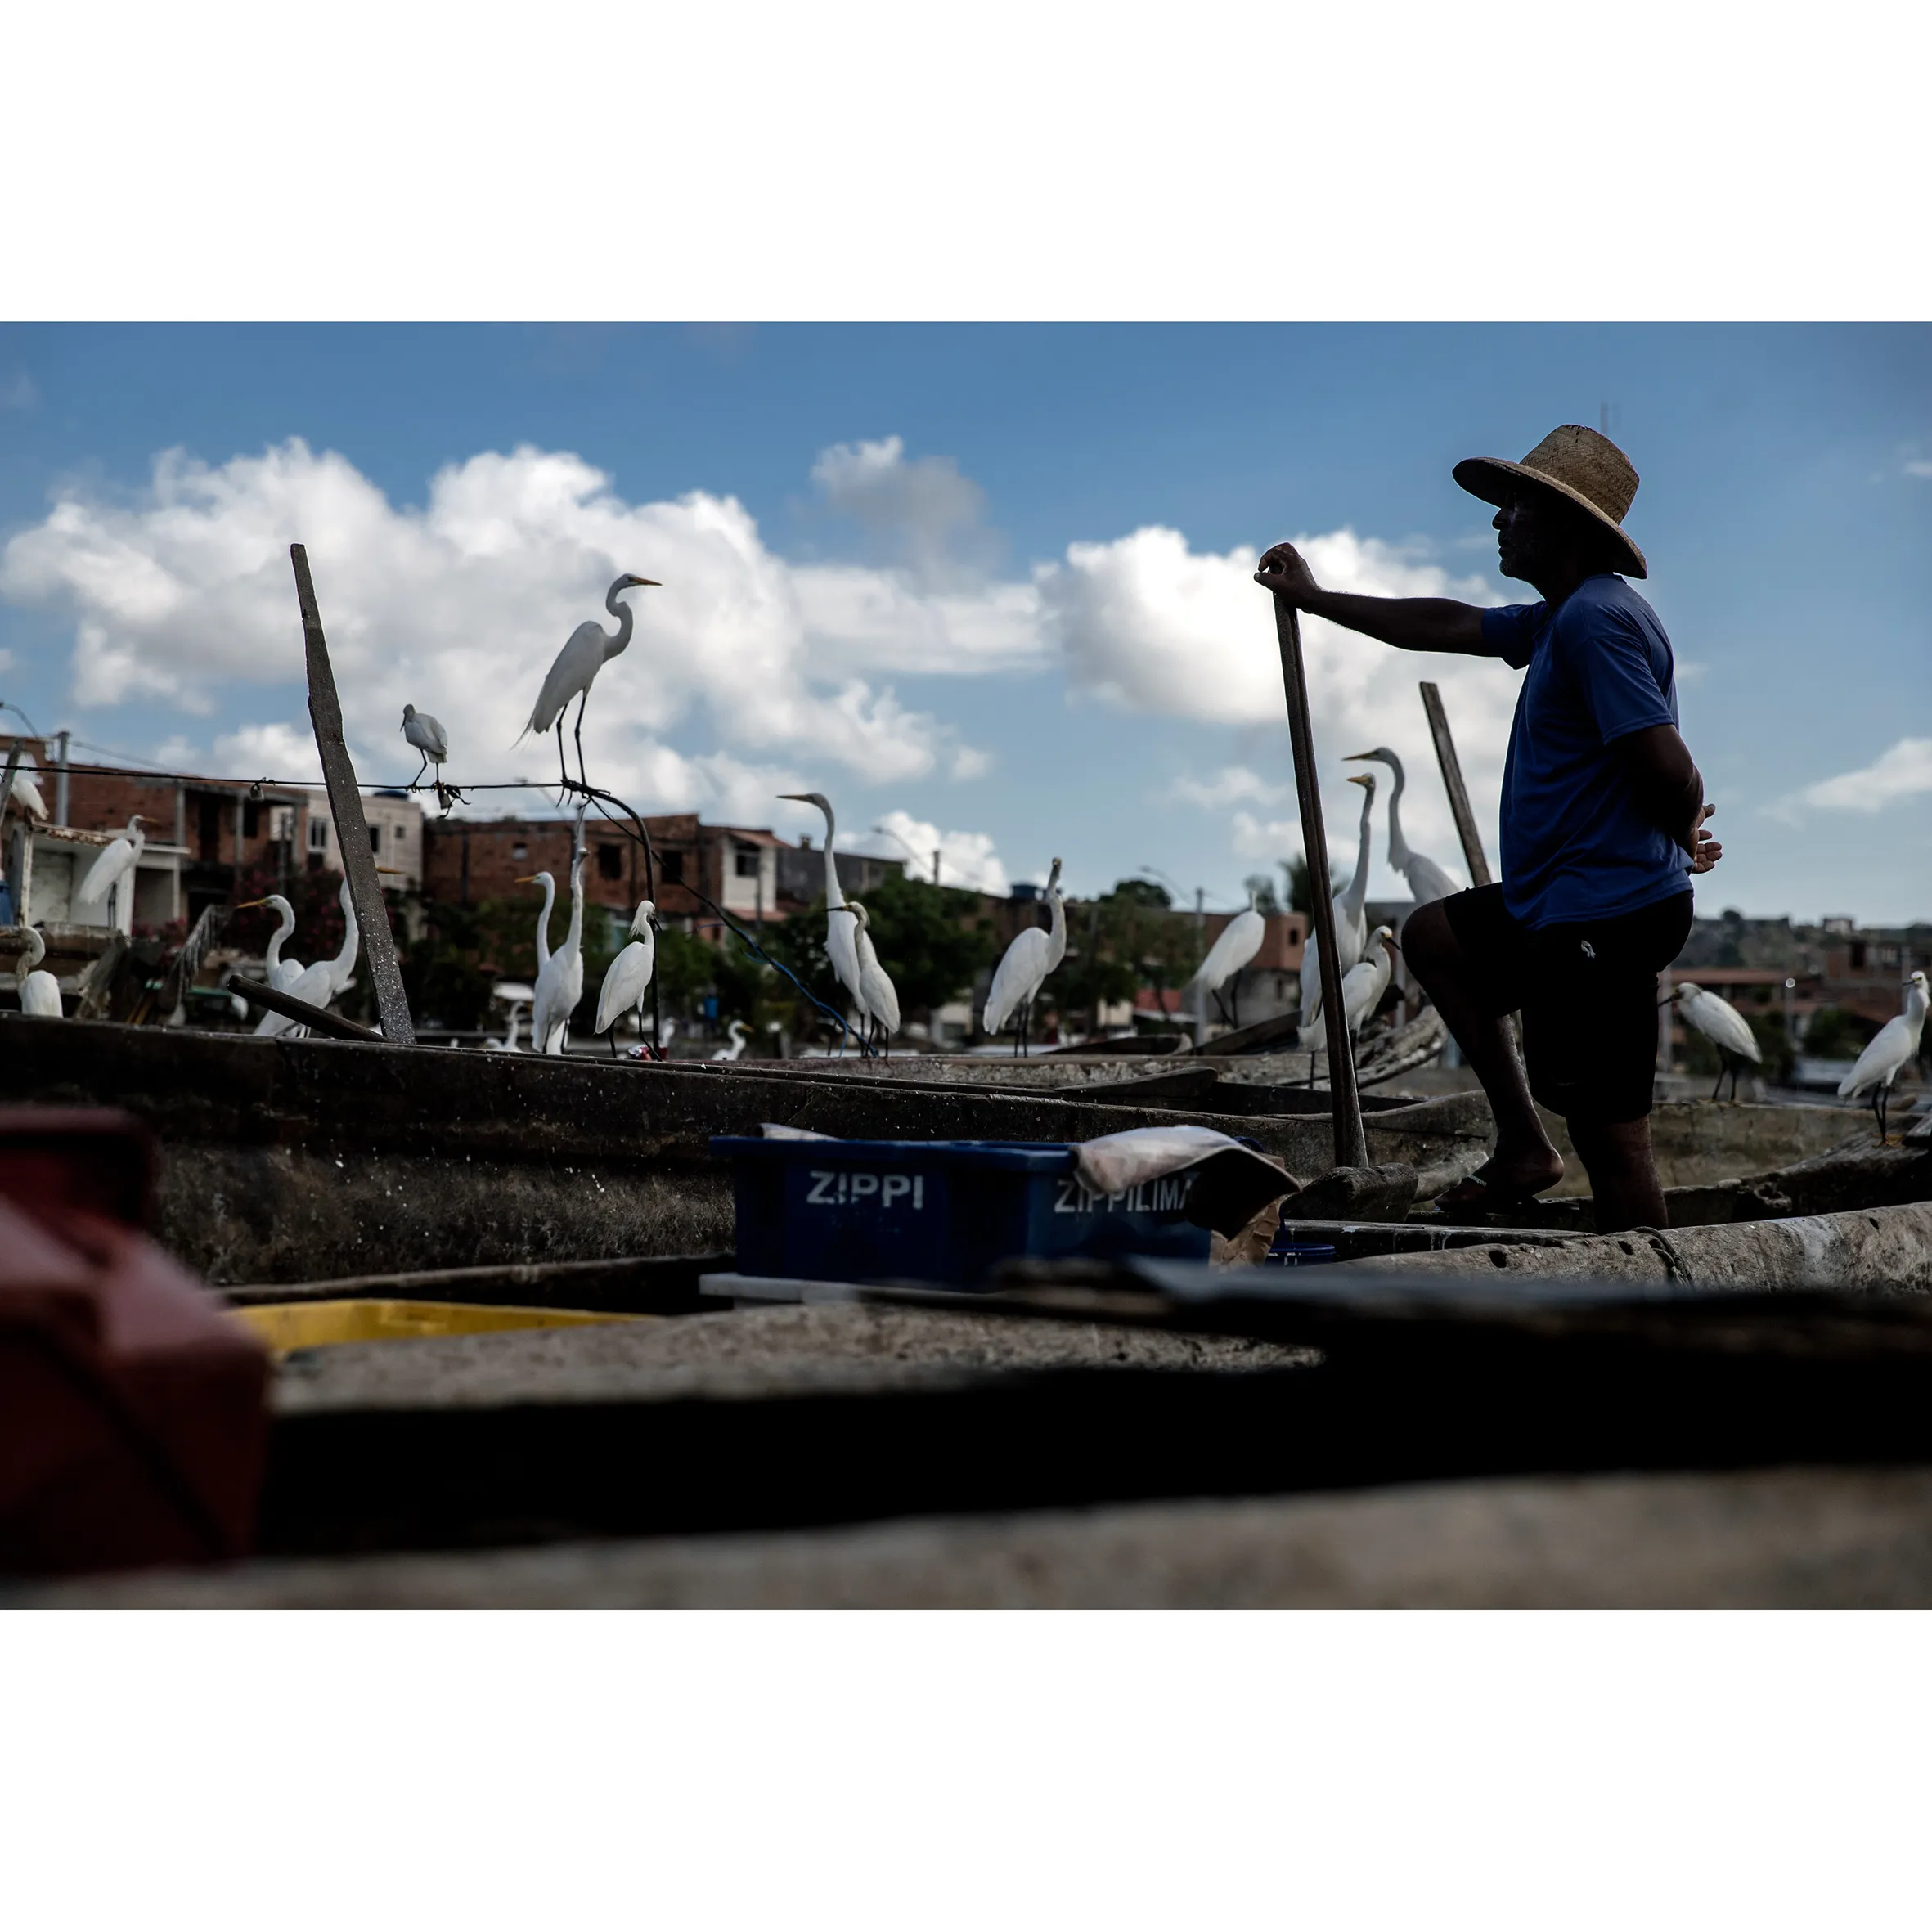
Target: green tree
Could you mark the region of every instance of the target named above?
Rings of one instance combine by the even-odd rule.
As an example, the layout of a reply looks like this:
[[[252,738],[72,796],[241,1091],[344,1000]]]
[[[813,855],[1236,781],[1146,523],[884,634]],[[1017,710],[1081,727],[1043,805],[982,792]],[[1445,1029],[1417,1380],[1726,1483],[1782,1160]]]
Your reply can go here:
[[[1274,916],[1282,911],[1273,880],[1268,874],[1260,873],[1247,876],[1242,882],[1244,889],[1254,894],[1255,909],[1265,916]]]
[[[1804,1049],[1808,1056],[1828,1059],[1855,1059],[1878,1029],[1872,1023],[1842,1008],[1831,1005],[1821,1007],[1813,1014],[1804,1036]]]
[[[1099,1006],[1134,998],[1143,986],[1163,991],[1183,984],[1200,962],[1192,916],[1175,913],[1165,892],[1152,897],[1145,881],[1121,880],[1107,895],[1069,908],[1069,956],[1047,986],[1047,994],[1062,1011],[1094,1015]]]
[[[874,885],[864,897],[871,940],[881,964],[894,982],[904,1017],[929,1017],[935,1008],[969,993],[978,975],[993,963],[995,947],[991,923],[980,914],[977,893],[919,883],[895,872]]]

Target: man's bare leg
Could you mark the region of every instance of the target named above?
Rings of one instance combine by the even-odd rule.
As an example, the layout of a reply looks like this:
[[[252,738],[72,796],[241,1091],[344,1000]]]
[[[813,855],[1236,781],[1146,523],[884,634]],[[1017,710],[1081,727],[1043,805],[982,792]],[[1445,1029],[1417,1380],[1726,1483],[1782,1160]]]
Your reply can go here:
[[[1624,1123],[1595,1125],[1573,1121],[1567,1122],[1571,1139],[1590,1176],[1597,1232],[1606,1234],[1638,1226],[1665,1228],[1667,1215],[1660,1180],[1655,1165],[1648,1119]]]
[[[1471,965],[1455,935],[1440,901],[1421,907],[1408,919],[1402,938],[1404,955],[1481,1084],[1498,1126],[1496,1149],[1481,1171],[1485,1180],[1530,1194],[1545,1189],[1561,1177],[1564,1164],[1537,1116],[1522,1063],[1505,1020],[1488,1013],[1475,993]]]

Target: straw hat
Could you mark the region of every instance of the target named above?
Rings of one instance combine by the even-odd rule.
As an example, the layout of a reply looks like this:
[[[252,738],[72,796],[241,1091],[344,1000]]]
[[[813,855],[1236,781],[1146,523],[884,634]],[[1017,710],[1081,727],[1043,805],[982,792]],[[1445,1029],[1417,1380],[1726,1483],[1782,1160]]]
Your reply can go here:
[[[1617,567],[1626,576],[1644,578],[1648,572],[1642,554],[1620,527],[1638,486],[1638,476],[1624,452],[1605,436],[1584,425],[1566,425],[1551,432],[1519,463],[1494,458],[1469,458],[1456,465],[1452,475],[1462,487],[1485,501],[1500,506],[1522,479],[1559,493],[1595,518],[1615,537],[1623,559]]]

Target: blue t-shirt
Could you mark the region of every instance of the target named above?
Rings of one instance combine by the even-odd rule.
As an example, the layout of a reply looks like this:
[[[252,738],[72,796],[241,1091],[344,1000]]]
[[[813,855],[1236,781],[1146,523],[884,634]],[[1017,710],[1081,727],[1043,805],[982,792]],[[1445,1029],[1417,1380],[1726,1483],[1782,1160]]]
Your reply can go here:
[[[1553,612],[1547,603],[1489,609],[1483,613],[1482,639],[1487,653],[1527,672],[1516,705],[1503,778],[1500,819],[1503,902],[1512,916],[1530,927],[1617,917],[1688,890],[1688,856],[1638,807],[1630,775],[1613,747],[1630,732],[1678,721],[1672,648],[1655,611],[1622,577],[1605,573],[1586,579]]]

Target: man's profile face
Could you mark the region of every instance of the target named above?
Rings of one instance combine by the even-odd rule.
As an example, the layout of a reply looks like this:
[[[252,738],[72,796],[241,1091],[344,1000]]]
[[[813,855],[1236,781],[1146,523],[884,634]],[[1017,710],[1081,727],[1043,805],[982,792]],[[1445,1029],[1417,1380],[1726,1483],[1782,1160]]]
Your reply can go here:
[[[1543,573],[1543,567],[1553,560],[1553,554],[1561,537],[1552,505],[1539,492],[1513,491],[1492,521],[1498,532],[1498,568],[1504,577],[1531,582]]]

